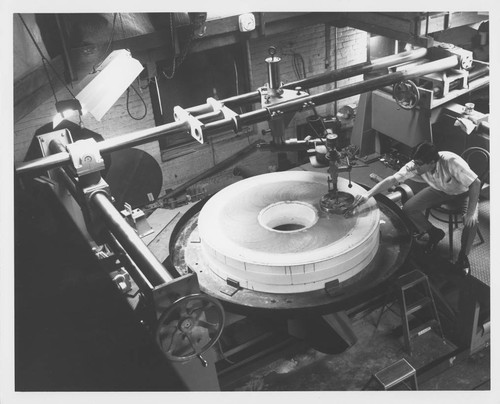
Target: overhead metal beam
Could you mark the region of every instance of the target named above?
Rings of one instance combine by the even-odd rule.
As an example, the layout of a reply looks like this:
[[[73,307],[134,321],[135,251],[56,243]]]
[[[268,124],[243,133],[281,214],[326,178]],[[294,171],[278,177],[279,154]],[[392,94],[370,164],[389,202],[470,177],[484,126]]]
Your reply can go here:
[[[365,74],[378,70],[420,59],[427,55],[427,49],[421,47],[420,49],[412,50],[389,56],[380,58],[369,64],[364,63],[335,70],[320,75],[284,84],[282,87],[286,89],[295,89],[296,87],[309,88],[318,86],[335,81],[338,81],[347,78],[353,77],[358,75]]]
[[[210,135],[229,130],[238,131],[238,127],[254,124],[270,120],[275,116],[283,113],[299,111],[377,89],[405,80],[415,78],[429,73],[443,71],[457,66],[459,62],[457,56],[450,56],[441,59],[415,66],[402,70],[317,94],[277,104],[267,108],[263,108],[229,118],[222,119],[204,124],[203,129],[204,135]],[[190,128],[187,121],[176,122],[107,139],[98,143],[99,150],[102,154],[150,142],[167,134],[187,132]],[[17,174],[46,170],[67,164],[72,160],[68,152],[62,152],[17,165],[15,170]],[[200,112],[213,119],[207,106],[195,109]]]
[[[239,125],[241,126],[254,124],[272,119],[277,114],[283,114],[294,111],[298,111],[331,102],[358,94],[360,94],[397,83],[397,82],[422,76],[434,72],[443,71],[457,66],[459,62],[457,56],[450,56],[445,58],[412,67],[405,70],[400,70],[383,76],[377,77],[328,91],[319,94],[285,102],[261,109],[239,115]],[[220,131],[230,130],[234,128],[234,124],[233,120],[229,118],[206,124],[204,130],[206,135],[217,133]]]
[[[334,70],[318,75],[288,83],[286,83],[281,87],[284,89],[296,89],[298,86],[304,89],[308,89],[336,81],[369,73],[386,68],[423,58],[427,55],[427,49],[422,48],[384,57],[378,59],[372,63],[363,63]],[[260,101],[260,91],[256,91],[227,98],[221,101],[225,106],[233,107]],[[190,113],[196,115],[207,113],[211,111],[210,104],[203,104],[186,109]]]
[[[158,139],[167,134],[176,134],[183,133],[189,130],[189,126],[187,122],[176,122],[166,124],[156,127],[138,131],[113,138],[104,140],[98,143],[99,150],[101,154],[106,154],[115,151],[147,143]],[[55,154],[40,158],[27,162],[21,163],[16,166],[16,174],[24,174],[30,172],[36,172],[43,171],[68,164],[71,160],[69,152],[60,152]]]

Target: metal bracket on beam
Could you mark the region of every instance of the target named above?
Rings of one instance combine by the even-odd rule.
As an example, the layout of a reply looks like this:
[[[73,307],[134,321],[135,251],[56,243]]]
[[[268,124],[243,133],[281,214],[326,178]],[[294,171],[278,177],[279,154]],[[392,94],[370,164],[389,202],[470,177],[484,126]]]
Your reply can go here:
[[[73,140],[70,131],[67,129],[59,130],[39,135],[37,137],[42,155],[44,157],[50,156],[52,153],[54,148],[66,149],[66,145],[73,143]],[[50,169],[47,174],[50,179],[53,179],[53,174]]]
[[[120,212],[127,221],[136,231],[138,235],[142,238],[154,232],[149,224],[147,220],[146,216],[142,210],[137,208],[133,210],[131,205],[125,202],[124,207],[125,209]]]
[[[301,87],[298,87],[293,90],[280,88],[279,90],[274,90],[267,87],[262,87],[258,89],[261,95],[261,104],[263,108],[271,106],[285,102],[309,96],[309,92],[303,91]]]
[[[340,288],[340,283],[338,279],[336,279],[325,283],[325,290],[328,295],[333,296],[340,294],[344,291]]]
[[[51,132],[36,136],[39,143],[42,154],[45,157],[51,154],[50,145],[51,142],[54,141],[61,143],[65,148],[68,144],[73,143],[73,140],[70,132],[67,128]]]
[[[179,106],[174,106],[174,117],[175,121],[180,122],[185,122],[189,123],[191,136],[199,142],[199,143],[204,144],[205,141],[203,136],[204,124],[186,110]]]
[[[224,118],[231,118],[231,119],[238,115],[238,114],[227,107],[220,101],[210,97],[211,98],[207,98],[207,104],[209,104],[215,113],[220,111],[223,114]]]
[[[241,289],[240,284],[239,282],[234,280],[230,278],[226,278],[226,285],[223,286],[220,290],[220,292],[229,296],[232,296]]]
[[[422,47],[427,49],[432,47],[433,46],[435,41],[432,37],[423,35],[420,36],[414,35],[411,42],[414,45]]]
[[[241,130],[239,116],[236,112],[225,106],[224,103],[211,97],[207,99],[207,103],[213,110],[213,112],[222,112],[224,119],[232,119],[234,126],[234,132],[237,133]]]
[[[433,52],[439,54],[439,51],[441,51],[446,55],[453,55],[457,56],[459,62],[458,69],[471,70],[473,63],[473,52],[469,50],[459,47],[453,44],[442,42],[435,42]]]
[[[73,167],[77,175],[80,176],[100,171],[105,168],[105,163],[101,156],[99,148],[94,138],[90,138],[88,139],[83,139],[67,145],[66,148],[71,158],[73,165]]]

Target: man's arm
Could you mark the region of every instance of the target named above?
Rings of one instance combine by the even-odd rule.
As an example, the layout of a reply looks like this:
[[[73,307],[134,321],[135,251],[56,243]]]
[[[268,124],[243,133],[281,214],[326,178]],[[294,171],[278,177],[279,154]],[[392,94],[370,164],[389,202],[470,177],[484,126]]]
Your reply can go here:
[[[378,183],[368,191],[364,194],[357,195],[352,205],[348,207],[344,213],[345,216],[348,217],[352,215],[354,210],[357,206],[361,205],[367,201],[371,197],[388,189],[392,186],[397,185],[399,182],[394,175],[390,175],[392,176],[387,177]]]
[[[392,175],[387,177],[378,183],[373,187],[366,193],[367,199],[379,193],[381,193],[387,190],[391,187],[396,185],[400,182],[396,179],[394,175]]]
[[[478,218],[477,215],[477,206],[480,194],[481,184],[480,179],[476,178],[469,187],[468,195],[469,197],[467,211],[464,216],[463,220],[465,226],[471,226],[477,223]]]

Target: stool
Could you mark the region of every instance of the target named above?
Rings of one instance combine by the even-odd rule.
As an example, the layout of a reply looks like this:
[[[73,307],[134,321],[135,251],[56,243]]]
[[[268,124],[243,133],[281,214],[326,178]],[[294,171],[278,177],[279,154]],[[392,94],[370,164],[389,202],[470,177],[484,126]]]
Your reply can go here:
[[[458,217],[462,215],[462,209],[460,200],[455,201],[453,200],[448,202],[437,207],[430,208],[426,210],[425,215],[428,220],[430,215],[431,216],[438,221],[444,223],[448,223],[449,245],[449,259],[453,261],[453,234],[455,229],[458,229],[459,225],[463,221]],[[479,238],[482,245],[485,241],[478,224],[477,229],[477,235]],[[432,211],[434,211],[448,218],[446,219],[436,214]]]
[[[389,390],[394,387],[400,384],[404,384],[409,390],[413,390],[405,381],[411,380],[413,383],[413,389],[418,391],[418,383],[415,369],[407,360],[403,358],[376,373],[372,376],[385,390]]]
[[[481,187],[489,181],[490,155],[488,151],[479,147],[468,147],[461,155],[472,171],[476,174],[481,183]],[[460,196],[451,200],[446,203],[432,209],[446,215],[448,219],[441,219],[433,215],[434,218],[444,223],[448,223],[449,231],[449,252],[450,260],[453,260],[453,229],[458,227],[458,216],[462,214],[463,200]],[[480,237],[481,243],[485,242],[478,225],[477,235]],[[427,209],[426,213],[427,219],[431,213],[431,209]]]

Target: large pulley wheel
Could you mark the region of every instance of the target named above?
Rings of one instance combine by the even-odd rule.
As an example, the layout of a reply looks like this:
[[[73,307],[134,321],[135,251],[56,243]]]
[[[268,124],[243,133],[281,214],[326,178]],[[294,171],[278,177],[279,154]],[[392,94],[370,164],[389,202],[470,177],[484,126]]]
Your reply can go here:
[[[224,311],[218,300],[210,296],[199,294],[191,294],[179,299],[160,316],[156,333],[156,340],[167,359],[178,362],[185,361],[198,357],[202,362],[203,366],[207,366],[207,362],[203,359],[202,354],[212,347],[218,340],[223,330],[225,318]]]
[[[418,88],[413,81],[409,80],[405,80],[398,83],[394,84],[393,89],[393,97],[398,105],[403,109],[410,110],[414,108],[418,105],[420,98],[420,93]]]

